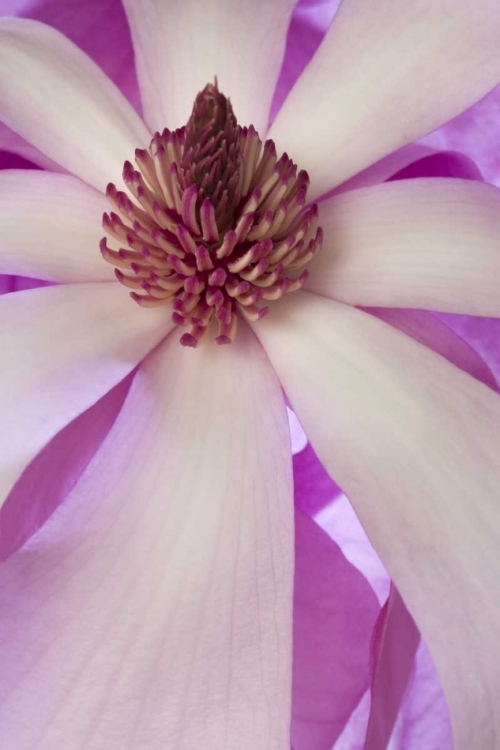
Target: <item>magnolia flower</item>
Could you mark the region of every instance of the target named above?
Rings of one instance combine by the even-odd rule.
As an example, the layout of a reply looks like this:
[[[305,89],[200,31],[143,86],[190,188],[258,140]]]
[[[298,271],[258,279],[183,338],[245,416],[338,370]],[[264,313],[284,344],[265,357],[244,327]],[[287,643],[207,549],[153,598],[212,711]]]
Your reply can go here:
[[[413,339],[356,306],[408,307],[482,315],[498,315],[500,196],[494,187],[457,180],[417,180],[380,184],[406,157],[399,149],[471,105],[500,80],[499,9],[492,0],[403,3],[345,0],[320,48],[267,131],[268,115],[292,6],[289,1],[246,3],[182,1],[129,0],[125,3],[133,37],[145,122],[97,67],[59,33],[34,21],[4,20],[0,23],[0,119],[70,174],[5,172],[0,176],[1,271],[48,279],[58,285],[3,297],[0,486],[4,500],[30,462],[56,434],[139,366],[127,398],[109,435],[59,511],[30,543],[1,567],[2,641],[6,646],[1,677],[0,730],[4,747],[29,748],[286,748],[290,747],[291,607],[293,576],[293,513],[290,451],[283,388],[325,466],[343,487],[429,645],[446,692],[457,748],[495,747],[499,735],[495,707],[500,671],[494,658],[500,615],[495,595],[499,573],[498,450],[500,407],[493,391]],[[168,206],[166,181],[187,151],[170,134],[188,122],[196,95],[217,77],[220,91],[230,98],[238,123],[287,154],[311,179],[305,203],[303,174],[293,194],[294,171],[276,174],[285,193],[268,206],[259,162],[252,162],[259,192],[237,195],[254,203],[243,211],[233,195],[237,156],[224,179],[234,213],[218,212],[198,182],[181,182],[181,205]],[[101,216],[110,212],[109,197],[124,215],[105,224],[116,236],[126,221],[136,234],[152,229],[149,251],[182,279],[185,294],[202,294],[184,287],[188,273],[161,244],[174,222],[183,264],[189,252],[200,262],[198,273],[215,273],[219,260],[250,252],[243,267],[228,268],[222,284],[207,280],[204,301],[222,327],[219,343],[190,329],[195,349],[179,346],[177,327],[188,320],[193,296],[173,305],[136,306],[100,256]],[[324,243],[292,295],[297,259],[318,248],[313,201],[342,187],[319,204]],[[137,151],[144,184],[126,167],[124,177],[155,226],[140,225],[137,204],[121,197],[123,164]],[[250,213],[248,233],[262,248],[217,255],[217,248],[239,248],[238,222]],[[277,286],[269,314],[262,321],[253,281]],[[124,232],[123,253],[106,257],[127,262],[132,281],[137,249]],[[290,282],[280,285],[279,254],[288,240]],[[239,274],[251,287],[231,288],[227,274]],[[229,298],[237,300],[229,318],[215,316]],[[208,296],[215,287],[226,289],[223,301]],[[158,300],[148,279],[143,292]]]

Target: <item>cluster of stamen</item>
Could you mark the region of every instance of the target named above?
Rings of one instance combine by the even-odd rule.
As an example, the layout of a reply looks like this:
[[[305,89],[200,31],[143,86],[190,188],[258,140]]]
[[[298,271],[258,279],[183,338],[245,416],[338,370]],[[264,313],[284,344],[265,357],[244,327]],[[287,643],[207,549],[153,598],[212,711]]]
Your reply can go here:
[[[184,128],[155,134],[148,150],[138,149],[135,154],[136,168],[129,162],[124,164],[123,178],[129,194],[109,184],[106,194],[115,210],[103,215],[103,228],[120,244],[118,251],[110,248],[105,238],[101,242],[102,257],[114,265],[117,279],[131,290],[131,296],[141,306],[171,305],[173,322],[190,328],[181,338],[181,345],[197,346],[214,320],[217,325],[215,332],[218,345],[234,341],[239,314],[253,322],[261,319],[269,310],[265,303],[302,287],[307,277],[304,266],[320,251],[323,230],[316,228],[318,212],[317,205],[306,207],[307,173],[299,170],[286,154],[278,159],[274,144],[270,139],[263,144],[253,126],[241,127],[237,123],[229,100],[220,93],[216,83],[206,86],[196,99],[191,117]]]

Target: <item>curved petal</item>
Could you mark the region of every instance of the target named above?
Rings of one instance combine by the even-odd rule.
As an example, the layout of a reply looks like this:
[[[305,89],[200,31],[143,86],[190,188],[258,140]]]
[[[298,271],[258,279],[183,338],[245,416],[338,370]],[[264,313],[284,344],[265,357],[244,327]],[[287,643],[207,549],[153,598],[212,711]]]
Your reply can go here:
[[[391,176],[390,180],[402,180],[431,177],[454,178],[484,182],[482,174],[475,162],[468,156],[457,151],[438,151],[428,155],[415,162],[409,164]]]
[[[419,161],[437,153],[434,149],[419,143],[411,143],[384,157],[355,175],[334,189],[333,195],[381,183],[389,179],[399,172]]]
[[[290,434],[292,455],[299,453],[307,446],[308,441],[297,417],[293,411],[287,407],[287,414]]]
[[[345,490],[431,650],[449,703],[457,750],[475,747],[495,747],[500,738],[500,721],[496,707],[500,686],[500,664],[491,656],[496,652],[500,622],[500,608],[497,593],[500,576],[500,515],[498,506],[500,426],[500,399],[493,391],[398,331],[359,310],[303,292],[281,303],[269,318],[254,326],[320,459]]]
[[[230,97],[238,122],[243,125],[253,124],[260,133],[266,132],[272,99],[284,54],[286,35],[294,4],[294,0],[253,0],[250,4],[244,0],[205,0],[201,6],[199,0],[123,0],[131,28],[136,57],[136,64],[146,121],[153,130],[182,127],[190,116],[196,94],[217,76],[220,89],[225,95]]]
[[[432,658],[424,642],[421,641],[416,656],[413,673],[391,738],[393,746],[402,750],[422,750],[422,748],[439,748],[439,750],[454,750],[454,746],[448,710],[445,698],[435,668]]]
[[[291,741],[294,750],[331,750],[353,711],[369,684],[369,653],[370,639],[379,609],[378,602],[367,580],[344,556],[337,544],[312,520],[296,510],[296,558],[294,614],[293,711]]]
[[[367,312],[386,322],[447,359],[447,360],[493,389],[499,390],[494,374],[486,362],[474,348],[464,338],[436,316],[426,311],[383,308],[366,308]]]
[[[314,517],[316,513],[329,504],[336,498],[340,491],[319,460],[309,441],[303,450],[293,456],[295,506],[308,515]]]
[[[109,203],[102,194],[72,176],[34,170],[2,170],[0,174],[0,272],[60,282],[115,280],[110,266],[103,261],[99,248],[99,242],[104,234],[102,227],[102,214],[109,209]]]
[[[71,496],[29,544],[0,568],[0,639],[3,660],[0,676],[0,737],[3,746],[24,750],[51,750],[63,746],[69,750],[122,750],[126,747],[153,750],[190,750],[195,747],[282,750],[289,747],[291,688],[293,552],[293,512],[289,438],[284,403],[278,383],[259,344],[248,330],[232,347],[217,347],[210,342],[196,352],[180,347],[172,336],[140,367],[118,420]]]
[[[449,361],[493,389],[498,388],[493,372],[483,359],[466,340],[433,314],[425,311],[377,308],[369,308],[367,312],[388,323],[444,357]],[[345,515],[337,517],[336,512],[342,499],[338,498],[340,490],[330,477],[316,455],[308,441],[302,451],[293,456],[295,506],[309,515],[315,515],[325,508],[326,516],[316,516],[316,519],[329,517],[329,532],[337,539],[338,530],[348,526]],[[468,319],[475,323],[480,319]],[[335,506],[330,504],[335,497]]]
[[[374,632],[373,651],[373,669],[371,693],[371,706],[364,750],[385,750],[388,746],[393,730],[413,669],[420,640],[420,633],[395,586],[391,585],[389,596],[385,604]]]
[[[456,150],[467,154],[476,162],[488,183],[500,186],[500,156],[498,146],[498,125],[500,114],[500,85],[496,85],[483,99],[454,119],[433,133],[426,137],[425,141],[432,148]]]
[[[174,326],[161,309],[143,310],[134,305],[118,283],[104,283],[55,286],[0,296],[0,350],[2,354],[2,368],[0,374],[0,408],[1,420],[0,447],[0,505],[27,465],[52,437],[79,414],[93,404],[123,378]]]
[[[439,318],[458,335],[468,342],[477,352],[491,370],[500,387],[500,318],[481,318],[448,314],[439,314]]]
[[[50,26],[26,19],[2,18],[0,22],[0,118],[5,124],[63,167],[98,189],[104,190],[109,181],[120,181],[124,160],[133,158],[136,148],[149,145],[150,135],[137,114],[119,90],[79,48]]]
[[[276,142],[279,151],[285,150],[311,177],[312,198],[322,194],[393,151],[419,138],[453,117],[481,98],[500,80],[500,6],[496,0],[421,0],[415,2],[344,0],[320,48],[279,112],[269,134]]]
[[[133,375],[132,373],[55,435],[30,463],[12,489],[0,510],[0,562],[4,561],[25,544],[28,539],[36,533],[68,495],[108,433],[117,417],[129,388]]]
[[[308,290],[345,302],[357,305],[392,307],[404,307],[487,316],[500,316],[500,189],[477,182],[443,178],[424,178],[393,182],[365,188],[332,198],[320,205],[320,219],[325,235],[324,249],[309,266]]]
[[[30,163],[29,169],[34,167],[32,165],[55,172],[60,172],[61,168],[54,162],[16,133],[0,122],[0,147],[3,152],[14,154]]]
[[[322,0],[312,2],[299,0],[295,6],[288,30],[284,57],[273,98],[270,116],[272,122],[288,94],[313,56],[322,40],[338,8],[340,0]]]

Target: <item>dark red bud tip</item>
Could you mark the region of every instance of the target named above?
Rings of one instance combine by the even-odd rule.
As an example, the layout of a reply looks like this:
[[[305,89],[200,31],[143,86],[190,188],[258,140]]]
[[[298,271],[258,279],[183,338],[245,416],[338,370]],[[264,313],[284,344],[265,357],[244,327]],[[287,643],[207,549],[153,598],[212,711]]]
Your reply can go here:
[[[180,344],[183,346],[188,347],[195,348],[198,346],[198,342],[196,338],[189,333],[184,333],[180,339]]]

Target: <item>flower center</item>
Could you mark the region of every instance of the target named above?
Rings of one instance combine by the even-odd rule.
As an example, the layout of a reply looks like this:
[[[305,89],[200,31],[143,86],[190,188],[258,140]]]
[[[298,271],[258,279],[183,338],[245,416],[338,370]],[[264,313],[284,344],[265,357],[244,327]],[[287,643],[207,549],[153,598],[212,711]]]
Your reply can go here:
[[[103,227],[122,247],[117,251],[110,248],[105,238],[100,242],[103,258],[115,266],[115,274],[121,283],[132,290],[131,297],[144,308],[170,304],[174,323],[190,328],[179,340],[182,345],[196,347],[212,325],[219,345],[234,341],[239,315],[256,322],[269,312],[266,304],[302,287],[307,277],[304,267],[321,249],[322,228],[316,228],[318,212],[316,204],[305,206],[309,180],[306,171],[300,171],[285,153],[278,160],[274,143],[269,139],[263,144],[253,126],[238,126],[230,101],[219,91],[216,80],[199,93],[186,127],[155,134],[148,150],[137,149],[135,154],[136,170],[128,160],[124,165],[123,179],[130,196],[109,183],[106,193],[115,210],[103,215]]]

